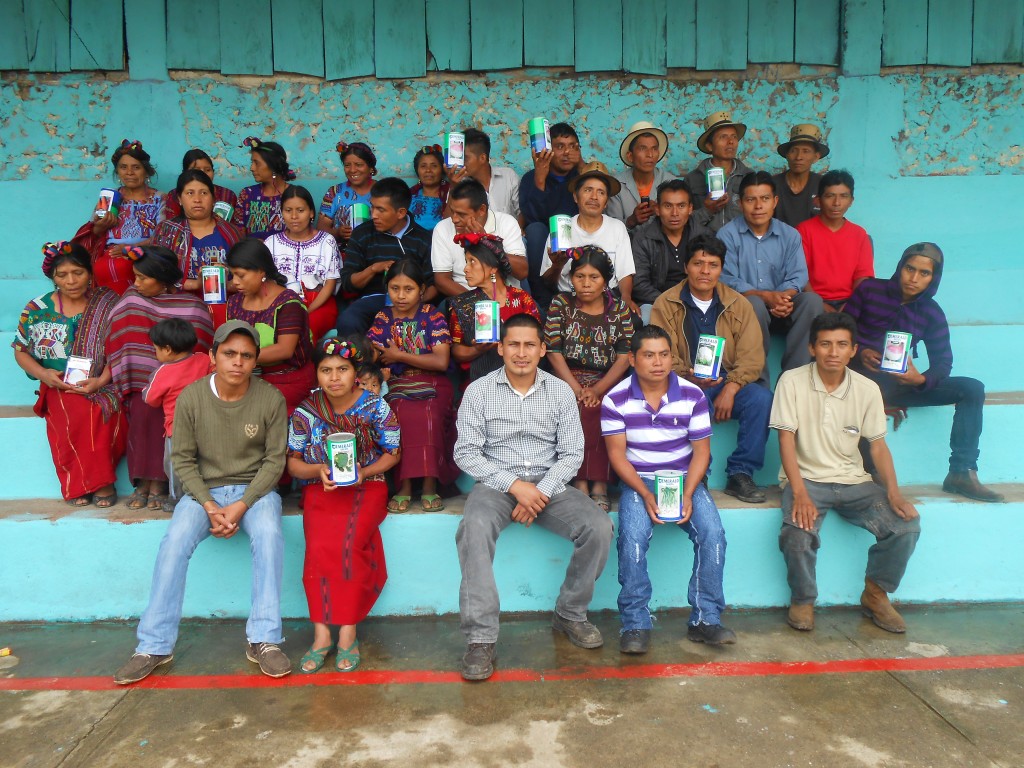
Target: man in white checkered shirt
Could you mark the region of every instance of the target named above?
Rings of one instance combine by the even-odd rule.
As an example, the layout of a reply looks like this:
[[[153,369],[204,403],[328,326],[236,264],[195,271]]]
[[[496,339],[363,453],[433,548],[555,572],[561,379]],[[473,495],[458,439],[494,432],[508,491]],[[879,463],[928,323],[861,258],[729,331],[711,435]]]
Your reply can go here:
[[[502,324],[499,348],[504,367],[473,382],[465,392],[459,411],[455,462],[477,481],[468,498],[456,539],[462,573],[460,592],[461,625],[468,644],[461,673],[466,680],[485,680],[493,674],[499,625],[499,597],[492,567],[497,537],[513,521],[529,527],[533,522],[573,542],[574,550],[555,608],[551,626],[580,648],[598,648],[604,643],[599,629],[587,620],[587,610],[597,581],[608,558],[612,532],[611,520],[590,498],[569,484],[582,464],[584,442],[576,398],[567,384],[537,367],[545,351],[541,324],[530,315],[517,315]]]

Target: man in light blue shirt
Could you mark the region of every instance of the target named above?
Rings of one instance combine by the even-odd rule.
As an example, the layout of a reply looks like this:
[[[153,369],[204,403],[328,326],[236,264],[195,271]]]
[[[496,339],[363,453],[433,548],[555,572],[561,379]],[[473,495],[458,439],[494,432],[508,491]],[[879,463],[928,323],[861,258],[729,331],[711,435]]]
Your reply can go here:
[[[782,362],[782,371],[808,364],[810,360],[808,344],[810,323],[824,311],[822,299],[808,288],[808,272],[800,235],[795,229],[773,217],[778,200],[774,181],[769,173],[759,171],[747,174],[741,181],[739,195],[743,217],[732,220],[719,231],[719,237],[726,243],[727,251],[721,281],[748,298],[761,325],[766,361],[762,378],[768,380],[767,358],[771,331],[781,332],[787,337]]]

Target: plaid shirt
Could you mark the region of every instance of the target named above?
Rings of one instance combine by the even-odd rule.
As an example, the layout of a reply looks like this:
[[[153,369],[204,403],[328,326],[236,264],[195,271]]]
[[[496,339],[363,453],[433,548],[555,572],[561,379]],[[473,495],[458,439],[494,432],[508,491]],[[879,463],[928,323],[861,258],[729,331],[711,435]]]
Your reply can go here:
[[[458,437],[454,452],[455,463],[474,479],[500,492],[508,492],[515,480],[542,477],[537,483],[537,488],[549,498],[561,492],[574,477],[582,463],[584,440],[576,398],[567,384],[542,370],[537,371],[535,384],[524,397],[512,388],[503,367],[469,384],[458,412]]]

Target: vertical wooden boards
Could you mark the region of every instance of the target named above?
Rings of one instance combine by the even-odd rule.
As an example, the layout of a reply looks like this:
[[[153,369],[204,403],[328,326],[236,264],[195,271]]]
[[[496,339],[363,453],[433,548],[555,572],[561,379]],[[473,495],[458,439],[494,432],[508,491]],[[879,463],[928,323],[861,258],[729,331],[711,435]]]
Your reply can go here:
[[[587,2],[580,1],[574,7],[575,31],[575,68],[577,72],[620,70],[622,66],[622,36],[623,6],[621,0],[591,0]]]
[[[882,66],[922,65],[927,62],[928,34],[928,0],[884,0],[883,15]]]
[[[471,60],[473,70],[480,72],[521,67],[523,63],[523,0],[502,0],[495,2],[488,0],[470,0]],[[565,34],[569,34],[570,24],[566,18]]]
[[[879,74],[881,66],[881,49],[883,10],[882,0],[844,0],[841,45],[841,70],[843,74],[858,76]]]
[[[659,75],[666,73],[666,32],[667,0],[645,0],[641,3],[627,3],[623,9],[622,44],[623,69],[627,72]]]
[[[174,0],[167,3],[167,68],[172,69],[186,69],[219,71],[221,66],[221,43],[218,5],[207,0]],[[76,9],[82,0],[74,0]],[[73,20],[77,24],[77,13]]]
[[[469,71],[471,66],[470,29],[470,0],[426,0],[426,20],[427,46],[432,63],[430,68],[445,71]]]
[[[167,80],[166,54],[167,50],[167,38],[165,4],[163,0],[132,0],[125,3],[125,22],[129,75],[132,80]]]
[[[696,0],[673,0],[668,10],[666,26],[666,67],[679,67],[692,68],[696,66]]]
[[[69,0],[24,0],[24,15],[27,47],[28,69],[32,72],[70,72],[70,15]]]
[[[374,9],[372,2],[350,2],[346,0],[323,0],[322,8],[325,79],[332,80],[369,76],[374,74]]]
[[[836,65],[839,61],[839,41],[841,25],[840,0],[795,0],[795,26],[794,59],[797,63],[806,64]]]
[[[26,45],[26,33],[24,7],[22,0],[0,0],[0,18],[4,19],[0,27],[0,69],[27,69],[29,60]]]
[[[529,66],[572,66],[574,62],[574,36],[568,31],[572,28],[574,17],[574,0],[524,0],[523,5],[524,49],[524,65]]]
[[[971,66],[973,45],[972,34],[973,4],[972,0],[929,0],[928,11],[928,34],[927,63],[932,65]]]
[[[426,72],[426,55],[425,0],[378,0],[374,3],[375,73],[378,78],[411,78],[423,76]]]
[[[973,49],[972,62],[978,64],[1001,63],[1020,63],[1024,54],[1022,47],[1022,31],[1024,31],[1024,0],[975,0],[974,9],[973,38]]]
[[[697,14],[696,69],[701,70],[745,70],[747,66],[747,50],[748,8],[747,0],[697,0]]]
[[[75,0],[72,8],[70,42],[70,62],[72,70],[120,70],[124,68],[123,8],[121,4],[104,0]]]
[[[794,62],[795,6],[795,0],[760,0],[749,3],[747,45],[749,62]]]
[[[273,50],[270,0],[219,0],[221,48],[221,72],[226,75],[236,74],[245,75],[273,75]]]
[[[322,19],[322,0],[271,0],[274,70],[278,72],[289,72],[309,75],[322,78],[325,72],[324,63],[324,41],[323,30],[309,20]]]

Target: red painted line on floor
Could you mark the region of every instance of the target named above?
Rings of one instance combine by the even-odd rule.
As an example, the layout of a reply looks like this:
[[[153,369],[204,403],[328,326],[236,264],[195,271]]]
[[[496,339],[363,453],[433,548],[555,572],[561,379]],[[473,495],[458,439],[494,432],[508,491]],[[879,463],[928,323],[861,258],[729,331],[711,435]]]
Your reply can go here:
[[[543,682],[627,679],[657,679],[687,677],[769,677],[799,675],[1001,669],[1024,667],[1024,653],[1018,654],[961,656],[929,658],[876,658],[822,661],[754,662],[712,662],[700,664],[627,664],[620,666],[577,667],[545,670],[523,669],[497,669],[491,682]],[[146,690],[207,690],[305,687],[309,686],[450,684],[463,682],[458,671],[410,670],[364,670],[351,673],[321,673],[309,676],[296,673],[276,680],[259,674],[181,675],[158,673],[130,688]],[[97,691],[126,690],[114,684],[109,676],[76,677],[0,678],[0,691],[38,691],[42,690]]]

